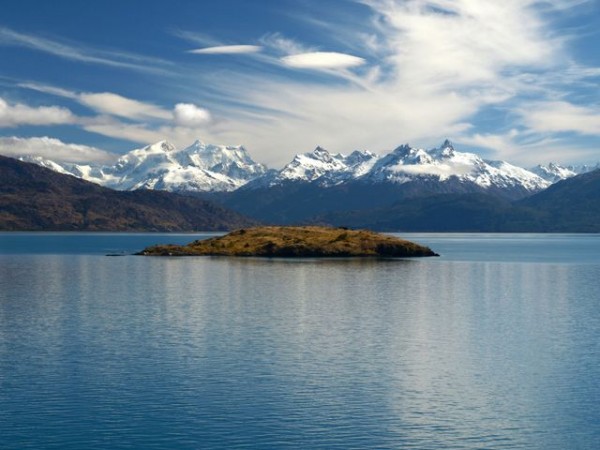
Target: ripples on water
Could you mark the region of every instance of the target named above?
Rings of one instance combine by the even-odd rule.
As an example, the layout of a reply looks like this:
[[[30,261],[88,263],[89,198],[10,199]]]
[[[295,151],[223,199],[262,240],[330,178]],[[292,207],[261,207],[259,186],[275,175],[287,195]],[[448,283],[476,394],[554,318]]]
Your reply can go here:
[[[600,237],[570,237],[562,244],[554,241],[544,257],[540,237],[529,237],[507,255],[508,241],[426,235],[418,237],[444,254],[443,258],[411,261],[279,260],[221,258],[109,258],[90,250],[85,254],[70,254],[68,238],[61,255],[5,252],[0,261],[0,448],[59,449],[142,448],[422,448],[598,448],[600,441],[599,333]],[[574,246],[584,250],[578,263],[567,250]]]

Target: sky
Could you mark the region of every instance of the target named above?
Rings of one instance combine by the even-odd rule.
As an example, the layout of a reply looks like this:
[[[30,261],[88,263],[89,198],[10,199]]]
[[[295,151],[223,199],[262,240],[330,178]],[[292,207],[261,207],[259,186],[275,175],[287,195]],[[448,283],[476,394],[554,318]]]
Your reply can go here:
[[[0,27],[0,154],[37,154],[61,162],[110,163],[126,151],[166,139],[182,149],[198,139],[209,144],[244,145],[255,160],[276,168],[288,162],[295,154],[310,151],[318,145],[343,154],[361,148],[383,154],[404,143],[432,149],[449,137],[457,149],[475,152],[488,159],[499,159],[526,166],[553,161],[568,165],[600,162],[600,0],[182,0],[173,1],[145,0],[3,0]]]

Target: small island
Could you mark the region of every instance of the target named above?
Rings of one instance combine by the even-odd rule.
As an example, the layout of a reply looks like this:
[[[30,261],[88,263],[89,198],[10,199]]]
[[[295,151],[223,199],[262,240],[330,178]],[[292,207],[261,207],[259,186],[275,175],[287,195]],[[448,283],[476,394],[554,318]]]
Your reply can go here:
[[[174,245],[159,245],[149,247],[136,254],[150,256],[210,256],[299,257],[416,257],[439,256],[429,248],[403,239],[366,230],[355,230],[317,226],[264,226],[236,230],[226,235],[204,240],[197,240],[184,246]]]

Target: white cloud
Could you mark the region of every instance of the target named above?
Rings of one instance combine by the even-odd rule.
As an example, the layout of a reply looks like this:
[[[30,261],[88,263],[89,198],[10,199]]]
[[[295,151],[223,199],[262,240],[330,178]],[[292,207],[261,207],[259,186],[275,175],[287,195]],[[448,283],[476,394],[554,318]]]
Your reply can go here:
[[[80,127],[86,131],[124,140],[145,144],[167,139],[179,144],[186,144],[200,137],[197,132],[207,133],[206,127],[211,124],[211,115],[208,110],[191,103],[179,103],[170,111],[149,103],[142,102],[109,92],[99,93],[80,93],[60,88],[32,83],[23,83],[18,86],[74,100],[101,114],[97,116],[73,116],[67,109],[54,106],[50,107],[31,108],[24,105],[9,105],[0,98],[0,126],[16,126],[20,124],[48,124],[69,123]],[[130,122],[122,122],[118,117],[128,118]]]
[[[193,128],[206,125],[211,119],[210,113],[205,109],[189,103],[180,103],[174,106],[173,116],[175,124],[179,126]]]
[[[0,97],[0,127],[10,128],[25,125],[54,125],[74,123],[76,119],[69,109],[55,106],[45,106],[33,107],[19,103],[10,104]]]
[[[322,69],[327,69],[348,68],[363,65],[366,61],[362,58],[346,54],[334,52],[312,52],[308,53],[296,54],[281,58],[282,62],[287,66],[295,68]]]
[[[144,144],[151,143],[166,139],[172,139],[168,133],[163,133],[159,130],[149,128],[146,124],[140,124],[124,123],[109,117],[97,117],[82,121],[81,125],[84,130],[106,136]]]
[[[549,36],[545,29],[545,25],[535,7],[538,2],[534,0],[509,0],[501,2],[466,0],[417,0],[398,2],[367,0],[368,4],[384,18],[384,32],[388,34],[387,45],[395,62],[410,70],[427,68],[447,77],[468,81],[487,78],[501,68],[512,65],[546,64],[554,62],[555,53],[560,50],[560,41]]]
[[[407,140],[422,146],[434,145],[441,139],[471,132],[482,110],[494,106],[496,111],[504,110],[506,127],[515,118],[514,111],[526,102],[523,94],[541,97],[551,95],[561,81],[555,74],[574,67],[568,53],[568,40],[554,31],[548,13],[554,3],[534,0],[509,0],[501,2],[474,0],[364,0],[374,14],[371,22],[363,20],[363,27],[354,33],[355,42],[349,41],[346,48],[373,49],[358,71],[352,66],[337,71],[330,67],[322,70],[345,75],[332,82],[320,83],[319,79],[292,80],[260,73],[221,74],[206,80],[226,98],[253,107],[253,116],[230,111],[226,118],[216,121],[209,130],[218,142],[243,142],[256,153],[258,159],[274,164],[284,164],[293,153],[307,150],[319,143],[334,151],[349,151],[358,147],[384,152]],[[267,35],[261,41],[265,48],[287,54],[281,63],[310,68],[327,66],[331,60],[325,56],[321,62],[313,56],[328,52],[307,51],[294,41],[278,39],[278,35]],[[518,160],[527,158],[521,139],[514,139],[503,148]],[[353,34],[344,29],[343,35],[351,41]],[[526,151],[542,152],[541,146]],[[579,77],[579,73],[570,73],[568,78]]]
[[[40,137],[24,138],[12,136],[14,137],[0,137],[0,152],[4,155],[13,157],[26,156],[40,156],[56,162],[77,163],[105,163],[112,162],[116,159],[116,155],[97,148],[84,145],[65,143],[58,139],[47,137]]]
[[[492,153],[488,159],[498,159],[511,162],[517,161],[525,167],[532,167],[537,164],[553,162],[568,165],[578,161],[593,162],[598,161],[598,153],[597,149],[583,146],[574,142],[570,139],[558,137],[550,137],[537,135],[528,130],[524,132],[513,129],[502,134],[489,133],[485,134],[477,133],[470,135],[463,135],[457,138],[456,142],[469,145],[481,149],[489,149]]]
[[[152,118],[165,119],[169,119],[171,115],[169,111],[152,104],[131,99],[114,93],[106,92],[101,93],[82,93],[77,95],[78,101],[83,104],[100,113],[109,114],[121,117],[133,119]]]
[[[221,45],[219,46],[215,46],[196,49],[188,51],[189,53],[200,54],[241,54],[256,53],[262,50],[262,46],[252,45]]]
[[[215,136],[209,132],[209,130],[201,126],[182,125],[165,124],[157,127],[144,123],[125,123],[108,116],[100,116],[82,120],[81,125],[84,130],[94,133],[114,138],[126,140],[144,145],[162,140],[168,140],[178,146],[188,145],[192,142],[198,139],[205,138],[210,142],[218,142],[211,139]]]
[[[257,111],[251,116],[232,116],[215,121],[209,130],[214,142],[243,142],[259,160],[276,166],[286,163],[293,154],[310,150],[318,143],[335,152],[346,152],[359,148],[366,148],[378,152],[391,150],[400,144],[409,141],[423,146],[432,145],[445,136],[455,136],[470,126],[461,119],[477,112],[478,101],[468,101],[451,93],[440,93],[434,96],[412,91],[410,86],[396,89],[393,95],[385,89],[376,87],[370,90],[355,87],[306,85],[302,83],[259,83],[254,80],[247,80],[234,87],[229,80],[223,80],[231,91],[252,104],[259,105],[266,109]],[[244,86],[254,82],[252,93],[244,93]]]
[[[574,105],[568,102],[562,101],[556,101],[552,102],[537,102],[530,105],[526,109],[519,110],[525,124],[530,128],[538,132],[573,132],[581,134],[600,136],[600,109]]]
[[[34,83],[22,83],[18,86],[54,95],[71,99],[101,114],[109,114],[115,116],[131,119],[146,119],[151,118],[167,120],[171,118],[172,115],[170,111],[148,102],[143,102],[109,92],[96,93],[76,92],[61,88]]]
[[[245,70],[191,73],[182,65],[183,79],[192,80],[187,87],[191,96],[171,110],[109,93],[84,94],[53,89],[56,94],[72,98],[101,113],[130,119],[136,123],[122,123],[113,118],[99,117],[81,123],[86,130],[143,143],[167,138],[184,144],[196,137],[213,142],[246,144],[259,160],[273,164],[284,164],[295,153],[312,149],[317,142],[334,151],[349,151],[357,147],[386,152],[404,141],[427,147],[446,137],[490,149],[503,160],[505,155],[517,163],[545,155],[545,143],[556,149],[569,147],[565,142],[553,143],[553,133],[572,131],[582,134],[597,135],[599,110],[593,106],[595,90],[586,105],[576,106],[550,100],[562,97],[576,83],[593,85],[599,69],[578,65],[569,54],[570,36],[558,34],[551,21],[557,10],[566,15],[583,1],[577,0],[507,0],[503,1],[463,0],[356,0],[369,6],[372,14],[371,21],[363,17],[337,21],[332,8],[324,8],[321,24],[330,24],[329,36],[345,47],[335,47],[345,53],[320,51],[312,46],[323,32],[311,35],[311,46],[274,34],[265,35],[259,41],[260,46],[230,46],[204,35],[182,32],[177,35],[193,42],[200,54],[257,52],[252,58],[236,59]],[[491,118],[485,114],[491,108],[502,127],[519,129],[518,137],[506,133],[478,134],[473,124]],[[211,112],[191,104],[201,98],[212,98]],[[281,68],[314,69],[304,72],[285,70]]]

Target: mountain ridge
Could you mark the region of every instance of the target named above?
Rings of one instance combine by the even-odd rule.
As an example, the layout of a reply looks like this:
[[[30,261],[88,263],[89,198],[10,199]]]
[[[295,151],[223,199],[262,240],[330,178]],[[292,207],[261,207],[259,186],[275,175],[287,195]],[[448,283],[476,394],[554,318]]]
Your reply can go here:
[[[349,154],[331,153],[319,145],[311,152],[298,154],[280,170],[272,170],[254,162],[244,146],[216,146],[197,141],[180,151],[166,140],[132,151],[122,156],[115,165],[103,168],[81,165],[61,165],[37,158],[33,161],[57,171],[82,177],[100,179],[104,185],[124,189],[148,189],[173,191],[208,199],[261,222],[285,225],[311,222],[319,218],[338,217],[349,214],[359,217],[364,211],[374,211],[375,216],[386,209],[391,211],[400,203],[409,211],[416,211],[418,204],[423,208],[446,208],[445,201],[453,201],[465,215],[472,209],[467,203],[470,198],[482,209],[491,209],[495,203],[503,211],[503,203],[490,197],[510,203],[527,198],[546,189],[562,177],[575,177],[575,166],[568,170],[556,164],[537,167],[544,177],[504,161],[487,160],[474,153],[458,151],[447,139],[438,147],[428,150],[403,144],[386,154],[379,155],[366,150],[357,150]],[[588,170],[590,166],[582,166],[576,170]]]

